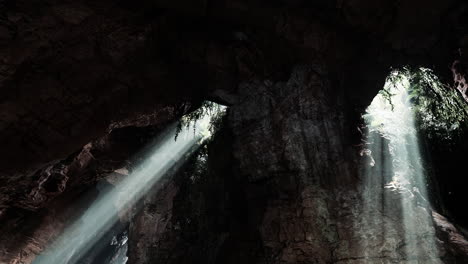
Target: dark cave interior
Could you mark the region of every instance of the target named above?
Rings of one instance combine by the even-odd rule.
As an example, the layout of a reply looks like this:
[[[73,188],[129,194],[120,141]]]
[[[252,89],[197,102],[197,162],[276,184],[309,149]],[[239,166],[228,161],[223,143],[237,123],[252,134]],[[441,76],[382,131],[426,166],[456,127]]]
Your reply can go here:
[[[57,264],[238,263],[267,264],[308,263],[338,264],[391,263],[468,263],[468,230],[466,154],[468,149],[468,3],[464,0],[413,0],[403,1],[381,0],[225,0],[221,1],[191,0],[140,0],[0,0],[0,264]],[[397,129],[409,127],[407,132],[389,136],[382,132],[383,121],[373,128],[363,117],[378,95],[390,100],[396,93],[385,88],[390,80],[402,81],[395,72],[403,72],[408,80],[406,100],[397,114],[397,100],[386,105],[393,110],[374,114],[375,121],[389,113]],[[143,164],[150,164],[149,171],[161,178],[133,185],[131,180],[142,171]],[[212,114],[216,104],[226,106],[225,114],[216,115],[208,129],[199,128],[206,114]],[[422,176],[419,184],[392,181],[404,165],[405,173]],[[51,261],[57,240],[70,242]],[[105,212],[92,208],[109,197]],[[77,229],[65,240],[65,234],[80,224],[89,229]],[[103,215],[85,216],[94,210]],[[409,108],[414,117],[403,116]],[[152,157],[164,145],[167,149]],[[93,231],[93,241],[85,235]]]

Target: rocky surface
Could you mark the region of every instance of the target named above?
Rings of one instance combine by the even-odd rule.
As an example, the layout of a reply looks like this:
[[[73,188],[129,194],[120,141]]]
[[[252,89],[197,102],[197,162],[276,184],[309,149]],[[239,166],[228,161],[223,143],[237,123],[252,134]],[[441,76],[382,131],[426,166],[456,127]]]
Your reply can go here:
[[[134,126],[166,125],[207,98],[232,105],[228,123],[229,131],[224,148],[233,152],[233,157],[218,149],[225,159],[207,180],[192,187],[182,176],[148,199],[145,208],[135,219],[130,230],[130,263],[144,263],[154,259],[174,263],[306,263],[361,262],[361,258],[352,247],[353,235],[347,232],[359,195],[358,151],[352,146],[360,143],[361,135],[356,131],[361,113],[382,86],[389,68],[403,65],[432,67],[442,79],[466,94],[467,36],[467,4],[464,0],[435,1],[418,0],[399,2],[386,0],[302,1],[225,0],[220,2],[180,0],[171,1],[1,0],[0,5],[0,154],[0,263],[30,262],[60,230],[71,213],[71,202],[106,174],[124,166],[141,143],[116,137],[117,144],[107,144],[114,131]],[[449,181],[443,186],[463,186],[464,182],[454,178],[440,176],[440,181]],[[450,212],[461,210],[455,199],[446,199]],[[392,219],[388,223],[396,238],[400,237]],[[200,245],[188,252],[181,249],[194,244]],[[140,133],[129,128],[126,136]],[[184,215],[192,215],[191,223],[187,223]],[[394,261],[402,256],[384,256]],[[394,248],[398,241],[388,247]]]
[[[192,167],[187,168],[159,193],[147,199],[145,209],[137,215],[131,226],[131,241],[139,241],[130,246],[129,263],[330,263],[349,264],[372,263],[463,263],[467,261],[466,238],[445,218],[431,210],[425,202],[416,201],[408,215],[404,215],[401,195],[393,190],[383,187],[390,172],[377,165],[372,173],[382,177],[366,178],[359,168],[370,163],[366,156],[359,157],[361,146],[352,144],[352,131],[347,130],[343,110],[344,99],[329,99],[326,93],[332,93],[326,69],[318,65],[297,67],[287,82],[257,81],[242,84],[239,90],[239,104],[232,105],[224,128],[208,148],[208,161],[202,174]],[[403,225],[406,216],[412,218],[414,229],[409,230]],[[388,152],[373,158],[377,163],[389,156]],[[415,251],[410,244],[416,244],[419,250]]]
[[[331,194],[327,187],[336,186],[337,181],[347,185],[355,178],[351,156],[346,159],[352,152],[351,143],[347,141],[343,109],[340,109],[340,97],[330,97],[334,92],[327,75],[327,70],[321,65],[299,67],[295,70],[288,81],[283,83],[250,83],[240,86],[240,93],[243,98],[242,103],[231,108],[230,120],[235,138],[234,145],[234,155],[239,162],[240,171],[252,184],[265,185],[263,195],[252,193],[248,203],[254,207],[260,201],[264,202],[259,229],[265,252],[268,252],[264,263],[298,263],[305,262],[326,263],[331,261],[334,244],[338,242],[336,226],[331,218],[332,210],[329,206]]]
[[[3,223],[0,228],[0,263],[13,263],[17,262],[30,263],[53,239],[57,237],[66,225],[86,210],[93,201],[98,198],[100,190],[96,186],[97,181],[107,181],[115,185],[121,177],[125,177],[126,168],[130,167],[140,159],[139,152],[167,123],[163,123],[141,128],[137,127],[117,128],[107,135],[84,146],[82,150],[65,159],[38,171],[34,176],[35,180],[20,190],[16,190],[14,199],[6,201],[10,207],[3,209],[0,219]],[[116,226],[114,230],[109,231],[105,236],[104,243],[110,243],[113,237],[122,232],[122,226]],[[128,224],[129,217],[123,211],[120,220],[123,225]],[[99,258],[101,252],[96,247],[95,251],[89,254]],[[87,261],[94,264],[94,258],[90,257]]]
[[[357,147],[353,146],[344,113],[344,99],[340,98],[330,98],[329,94],[336,94],[331,86],[325,69],[315,65],[297,68],[286,83],[259,82],[241,86],[242,103],[231,108],[230,122],[234,136],[234,155],[239,164],[241,174],[249,179],[250,184],[266,186],[267,196],[259,195],[263,192],[251,192],[247,202],[253,211],[260,208],[258,199],[262,201],[263,209],[257,216],[262,219],[258,226],[265,256],[259,263],[410,263],[414,262],[433,263],[442,260],[448,263],[456,263],[453,256],[442,250],[438,253],[430,242],[434,233],[430,218],[430,209],[421,205],[413,207],[409,216],[403,214],[402,202],[399,193],[384,188],[384,177],[374,178],[369,190],[365,190],[365,174],[358,174]],[[414,230],[405,230],[404,217],[410,217],[415,223]],[[406,249],[410,243],[416,243],[420,249],[416,251]],[[365,195],[371,195],[371,200],[366,199]],[[453,231],[461,238],[460,232]],[[442,248],[443,242],[437,245]]]

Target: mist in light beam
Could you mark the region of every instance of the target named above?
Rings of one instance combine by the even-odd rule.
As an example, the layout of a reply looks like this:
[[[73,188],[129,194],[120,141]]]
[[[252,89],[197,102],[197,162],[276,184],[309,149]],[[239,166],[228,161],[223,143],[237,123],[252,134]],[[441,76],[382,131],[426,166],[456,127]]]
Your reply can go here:
[[[436,243],[435,231],[431,217],[431,207],[428,201],[427,186],[416,126],[414,106],[411,104],[408,92],[410,81],[405,75],[398,75],[397,81],[387,81],[383,91],[375,97],[364,116],[368,130],[367,141],[368,147],[366,151],[370,158],[365,171],[363,185],[363,228],[362,235],[364,243],[362,250],[365,258],[372,259],[384,254],[402,263],[441,263]],[[402,238],[401,242],[397,241]]]
[[[157,185],[158,181],[171,169],[183,162],[190,155],[211,135],[210,121],[226,109],[222,106],[218,106],[216,111],[209,111],[192,125],[194,129],[181,129],[175,141],[176,125],[172,125],[157,138],[149,147],[147,158],[140,164],[113,189],[98,197],[84,214],[82,215],[68,227],[64,231],[33,263],[38,264],[76,264],[118,220],[118,213],[131,207],[153,188]],[[121,195],[124,191],[125,195]]]

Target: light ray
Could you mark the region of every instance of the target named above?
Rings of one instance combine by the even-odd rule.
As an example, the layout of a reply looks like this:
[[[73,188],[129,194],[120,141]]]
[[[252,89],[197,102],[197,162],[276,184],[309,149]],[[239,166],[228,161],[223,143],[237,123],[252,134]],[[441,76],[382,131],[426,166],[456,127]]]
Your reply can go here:
[[[387,82],[384,88],[385,92],[376,96],[364,116],[369,132],[367,138],[370,142],[370,147],[368,151],[375,159],[375,168],[368,167],[364,178],[363,195],[364,211],[363,216],[366,223],[380,223],[382,229],[381,237],[384,241],[384,247],[369,249],[366,244],[363,249],[364,257],[373,257],[381,255],[383,251],[393,252],[391,257],[400,261],[416,261],[416,263],[441,263],[436,245],[435,231],[430,217],[431,209],[427,196],[427,187],[417,133],[413,106],[410,102],[408,92],[410,86],[409,79],[404,75],[399,75],[397,81]],[[393,221],[401,221],[400,226],[391,226],[391,222],[379,218],[393,217]],[[396,237],[404,237],[403,242],[399,244],[394,243]],[[393,200],[401,202],[399,206],[388,202]],[[378,228],[375,224],[369,224],[367,228]],[[387,151],[389,155],[386,159],[382,154]],[[382,168],[386,168],[390,175],[386,175]],[[375,229],[369,232],[380,232]],[[386,247],[389,243],[392,246]],[[365,244],[370,243],[365,240]],[[382,144],[383,139],[386,143]],[[394,209],[398,207],[399,211]]]
[[[175,141],[176,126],[172,125],[169,129],[156,139],[149,149],[149,155],[142,163],[119,183],[115,188],[100,196],[81,217],[68,227],[60,237],[35,260],[33,264],[54,264],[75,263],[89,251],[95,244],[115,223],[118,218],[117,213],[133,206],[149,191],[156,186],[158,182],[168,171],[181,163],[187,156],[192,154],[211,134],[209,128],[211,119],[226,109],[220,105],[216,111],[210,111],[193,123],[191,129],[181,129]],[[124,191],[126,195],[121,195]]]

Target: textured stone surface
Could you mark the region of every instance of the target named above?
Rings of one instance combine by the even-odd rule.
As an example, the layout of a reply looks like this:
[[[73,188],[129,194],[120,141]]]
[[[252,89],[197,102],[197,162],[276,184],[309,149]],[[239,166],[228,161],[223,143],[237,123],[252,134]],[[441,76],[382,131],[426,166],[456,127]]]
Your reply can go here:
[[[351,146],[360,140],[353,131],[363,110],[381,87],[389,68],[404,65],[433,67],[445,82],[450,82],[450,65],[457,60],[453,73],[457,87],[462,93],[466,82],[466,62],[467,6],[464,0],[430,1],[347,0],[343,1],[255,1],[232,0],[217,2],[180,0],[168,1],[2,0],[0,4],[0,180],[0,255],[3,262],[30,261],[64,225],[57,215],[67,215],[68,202],[105,174],[119,168],[134,152],[106,147],[106,139],[111,131],[130,126],[145,126],[170,122],[206,97],[233,105],[229,123],[234,139],[228,143],[234,155],[224,168],[230,172],[208,176],[212,182],[200,182],[192,191],[179,189],[187,182],[175,182],[146,202],[149,208],[159,198],[164,202],[157,214],[148,214],[148,207],[137,217],[132,240],[143,245],[132,254],[159,260],[168,258],[155,252],[177,252],[170,261],[210,263],[318,263],[337,261],[362,264],[352,233],[348,235],[351,215],[358,218],[359,195],[356,151]],[[166,229],[149,228],[156,235],[139,240],[138,235],[153,222],[164,224]],[[380,246],[378,236],[371,246],[390,252],[400,241]],[[192,216],[191,224],[182,225],[179,232],[171,228],[183,222],[184,213]],[[384,221],[396,239],[400,236],[392,221]],[[177,200],[179,211],[173,213],[170,209],[171,197]],[[190,203],[182,202],[203,192],[208,194]],[[199,244],[187,253],[180,249]],[[204,216],[196,225],[194,219]],[[191,237],[182,236],[187,230]],[[384,256],[395,260],[396,255]]]
[[[357,154],[359,149],[351,144],[351,136],[345,116],[345,100],[333,91],[326,70],[316,65],[296,68],[286,83],[256,82],[239,87],[240,103],[230,109],[230,123],[234,136],[234,155],[240,167],[240,172],[252,184],[266,185],[270,196],[264,198],[265,210],[257,217],[262,217],[262,223],[258,226],[265,255],[264,263],[419,263],[463,263],[467,258],[464,248],[466,242],[459,230],[447,228],[443,229],[434,212],[438,238],[432,237],[435,231],[432,226],[431,211],[426,205],[411,205],[409,215],[403,215],[402,200],[398,192],[383,188],[385,179],[373,178],[369,190],[365,190],[365,175],[358,173],[359,164],[367,164],[362,161],[358,162]],[[413,230],[405,230],[404,217],[410,217],[414,223]],[[406,249],[409,243],[418,244],[419,252]],[[371,195],[371,200],[366,200],[365,195]],[[435,249],[430,239],[435,239]],[[251,200],[250,205],[258,205]]]
[[[0,263],[13,263],[17,262],[30,263],[52,240],[58,236],[65,226],[77,216],[85,211],[90,204],[97,198],[99,192],[95,184],[107,177],[108,181],[114,184],[125,175],[118,172],[125,172],[125,168],[130,167],[141,158],[137,154],[145,144],[155,136],[166,123],[161,119],[162,124],[155,123],[151,126],[142,128],[134,127],[115,129],[108,135],[84,146],[82,150],[65,159],[38,171],[34,176],[35,180],[19,190],[10,187],[10,192],[15,191],[15,196],[4,202],[11,207],[4,208],[0,216],[0,222],[5,223],[0,226]],[[113,236],[122,232],[123,227],[117,226],[103,237],[103,244],[109,243]],[[121,223],[128,223],[131,213],[121,212],[120,219]],[[89,261],[101,256],[97,246],[94,252],[90,253]]]
[[[232,136],[221,135],[217,141],[222,147],[212,147],[208,160],[221,166],[210,165],[199,181],[189,180],[196,174],[190,169],[156,196],[148,199],[149,204],[133,223],[133,241],[139,244],[130,248],[130,263],[244,263],[338,263],[342,264],[377,263],[465,263],[467,256],[463,235],[444,218],[433,212],[437,235],[434,249],[431,240],[435,231],[431,224],[431,211],[423,204],[414,206],[409,215],[416,225],[411,235],[405,234],[401,197],[397,192],[383,188],[385,178],[375,178],[371,183],[371,191],[364,188],[364,175],[359,173],[360,164],[368,164],[366,157],[358,157],[360,147],[352,144],[343,109],[344,100],[327,96],[333,92],[325,69],[316,65],[296,67],[287,82],[257,81],[242,84],[238,92],[239,102],[230,108],[227,126],[222,130],[229,130]],[[416,243],[420,252],[407,251],[408,243]],[[233,157],[226,162],[226,152],[232,152]],[[366,200],[365,195],[370,195],[372,200]],[[187,248],[182,253],[179,248]]]
[[[454,263],[462,263],[468,261],[467,253],[468,251],[468,241],[459,228],[455,227],[450,221],[441,215],[433,211],[432,214],[438,235],[443,242],[444,240],[444,250],[450,254],[452,258],[451,261]]]
[[[245,84],[240,87],[241,103],[231,108],[230,120],[234,136],[234,155],[239,162],[240,171],[251,183],[262,182],[268,186],[269,198],[265,200],[266,206],[262,222],[259,226],[265,252],[269,252],[266,263],[296,263],[307,262],[326,263],[332,261],[332,246],[338,239],[335,225],[331,219],[330,195],[326,188],[333,186],[339,178],[342,183],[351,181],[353,171],[346,157],[346,150],[350,145],[345,143],[345,138],[337,133],[345,132],[343,114],[339,108],[333,108],[332,103],[341,99],[328,96],[334,92],[328,80],[326,70],[318,66],[300,67],[293,71],[290,79],[284,83],[259,83]]]

